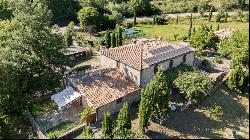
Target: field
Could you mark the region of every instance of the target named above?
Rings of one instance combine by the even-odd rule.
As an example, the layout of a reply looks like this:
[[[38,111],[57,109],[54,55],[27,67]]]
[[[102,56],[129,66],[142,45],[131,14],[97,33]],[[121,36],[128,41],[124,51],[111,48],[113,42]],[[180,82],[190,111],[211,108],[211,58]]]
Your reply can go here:
[[[230,138],[227,129],[228,128],[236,131],[236,138],[242,138],[249,139],[249,97],[244,96],[239,94],[239,93],[228,91],[227,87],[223,85],[219,87],[209,96],[200,104],[196,107],[190,108],[182,112],[178,112],[170,114],[170,118],[163,124],[162,128],[156,123],[151,122],[149,129],[145,136],[147,138],[180,138],[184,139],[189,138]],[[215,103],[223,108],[223,114],[220,120],[214,120],[209,117],[208,108],[215,104]],[[139,119],[136,117],[133,121],[133,130],[138,130],[138,125]]]
[[[152,38],[162,36],[164,40],[171,41],[175,40],[174,39],[174,36],[176,33],[177,37],[177,41],[178,39],[178,38],[183,36],[187,36],[189,27],[189,21],[187,18],[179,17],[179,22],[177,23],[174,21],[177,19],[173,19],[173,21],[166,25],[152,25],[138,24],[135,28],[139,30],[143,33],[145,33],[146,37]],[[249,29],[249,23],[247,22],[235,22],[230,20],[232,19],[229,19],[228,22],[224,23],[220,23],[220,29],[227,28],[238,30]],[[202,24],[209,26],[212,25],[214,31],[215,30],[216,30],[218,23],[217,24],[213,18],[211,22],[208,21],[206,17],[193,17],[193,27],[196,31]]]

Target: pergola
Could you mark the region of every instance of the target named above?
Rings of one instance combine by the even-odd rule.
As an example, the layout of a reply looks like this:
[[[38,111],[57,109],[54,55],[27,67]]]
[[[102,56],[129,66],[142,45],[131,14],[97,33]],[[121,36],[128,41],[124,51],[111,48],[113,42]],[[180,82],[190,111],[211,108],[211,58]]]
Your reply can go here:
[[[51,100],[53,100],[58,106],[59,110],[60,110],[73,103],[81,97],[81,94],[75,91],[71,86],[67,86],[66,89],[62,90],[64,91],[59,92],[56,94],[51,96]]]

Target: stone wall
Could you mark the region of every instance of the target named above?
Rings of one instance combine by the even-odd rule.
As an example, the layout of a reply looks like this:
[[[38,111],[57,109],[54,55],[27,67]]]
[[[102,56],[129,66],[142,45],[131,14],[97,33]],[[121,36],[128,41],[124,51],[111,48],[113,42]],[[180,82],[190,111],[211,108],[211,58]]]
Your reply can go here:
[[[203,60],[201,58],[195,57],[194,60],[194,67],[200,67],[202,63]]]
[[[151,67],[144,69],[140,72],[140,71],[130,67],[122,63],[120,63],[115,60],[114,60],[102,55],[101,58],[102,67],[105,68],[117,68],[122,71],[125,75],[135,82],[138,86],[144,87],[154,76],[154,68],[156,65],[156,64],[151,66]],[[185,64],[194,65],[194,52],[193,52],[186,54],[186,60]],[[176,67],[182,63],[183,63],[183,55],[180,56],[176,57],[173,60],[173,67]],[[169,68],[170,60],[167,60],[157,64],[158,65],[162,65],[164,70],[164,71],[168,69]]]
[[[101,58],[102,69],[103,68],[117,68],[133,81],[138,85],[140,85],[140,71],[133,68],[129,66],[119,62],[115,60],[114,60],[102,55]]]
[[[33,130],[37,135],[38,139],[47,139],[47,138],[44,134],[40,129],[36,122],[35,121],[35,120],[32,116],[29,110],[28,111],[28,117],[32,125]]]
[[[103,55],[101,55],[101,67],[104,68],[116,68],[117,66],[117,61],[109,58]]]
[[[186,64],[188,64],[194,66],[195,52],[194,52],[187,54],[186,59],[185,65]]]
[[[117,100],[96,109],[96,114],[97,118],[96,116],[97,121],[100,121],[103,117],[105,112],[109,112],[110,114],[114,114],[118,112],[119,112],[120,109],[126,101],[127,101],[130,106],[131,104],[140,100],[140,91],[136,91],[138,92],[132,93],[122,98],[122,101],[119,103],[117,103]]]
[[[126,75],[126,77],[128,77],[133,81],[139,86],[140,84],[140,71],[130,67],[122,63],[120,63],[118,67],[118,69]]]
[[[39,127],[41,131],[45,133],[47,130],[56,126],[63,122],[72,121],[73,121],[78,123],[80,119],[80,115],[83,109],[80,105],[79,101],[77,101],[75,102],[69,106],[59,111],[60,110],[52,110],[51,112],[45,113],[45,114],[41,116],[35,117],[35,120]]]
[[[147,86],[145,85],[153,78],[155,74],[154,73],[154,67],[156,66],[156,64],[146,69],[143,69],[141,73],[141,87]],[[194,54],[193,52],[191,53],[186,54],[186,60],[185,64],[193,65],[194,59]],[[178,57],[177,57],[173,59],[173,67],[177,67],[179,65],[183,62],[183,55]],[[169,68],[170,60],[166,60],[168,61],[164,61],[158,64],[157,65],[162,65],[164,71],[168,69]]]

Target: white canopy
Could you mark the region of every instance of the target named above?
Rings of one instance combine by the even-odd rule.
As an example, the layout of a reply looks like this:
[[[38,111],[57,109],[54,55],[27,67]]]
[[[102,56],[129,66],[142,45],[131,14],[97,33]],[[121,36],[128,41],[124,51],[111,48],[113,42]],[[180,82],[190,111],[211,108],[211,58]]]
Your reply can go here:
[[[51,100],[55,101],[57,104],[59,108],[60,111],[64,106],[65,106],[72,102],[73,102],[78,98],[82,95],[81,94],[75,91],[71,86],[67,86],[66,89],[65,89],[62,91],[56,94],[51,96]]]

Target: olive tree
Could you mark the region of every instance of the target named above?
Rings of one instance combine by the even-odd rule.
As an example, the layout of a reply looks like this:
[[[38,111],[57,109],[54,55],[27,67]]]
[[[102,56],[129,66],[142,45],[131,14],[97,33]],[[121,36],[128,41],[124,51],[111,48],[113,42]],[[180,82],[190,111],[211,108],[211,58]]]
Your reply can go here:
[[[186,98],[187,98],[189,102],[193,103],[197,103],[201,101],[201,100],[207,93],[208,92],[212,89],[213,85],[212,81],[204,74],[203,73],[194,71],[195,72],[186,72],[179,76],[174,81],[174,85],[186,94]]]

